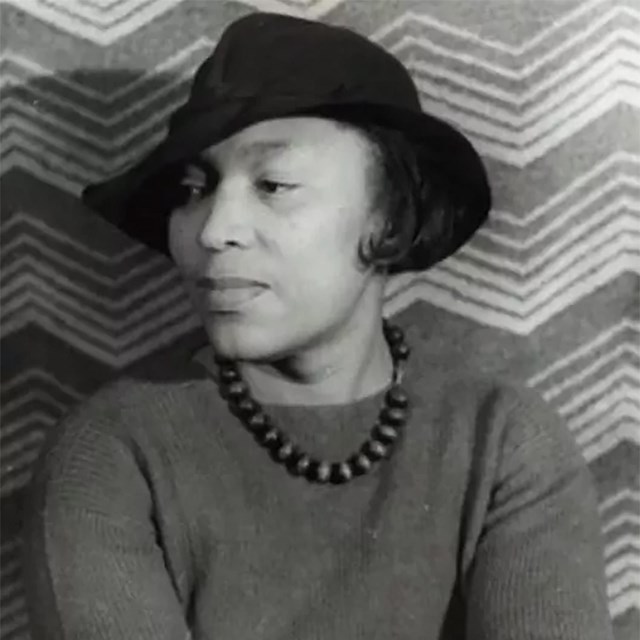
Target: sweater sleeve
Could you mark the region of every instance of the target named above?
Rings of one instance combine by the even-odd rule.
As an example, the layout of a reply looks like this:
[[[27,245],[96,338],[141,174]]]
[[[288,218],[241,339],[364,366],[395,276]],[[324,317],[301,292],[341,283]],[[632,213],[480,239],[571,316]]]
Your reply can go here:
[[[73,412],[56,427],[54,437],[48,438],[37,462],[27,501],[24,537],[24,574],[27,603],[33,640],[129,640],[187,640],[190,636],[183,612],[165,565],[153,521],[151,492],[131,447],[98,425],[99,420],[83,407]]]
[[[595,490],[589,470],[568,428],[556,413],[534,393],[524,389],[512,395],[508,410],[503,412],[503,428],[489,505],[467,581],[467,637],[479,640],[609,640],[614,637],[607,605],[603,544]]]

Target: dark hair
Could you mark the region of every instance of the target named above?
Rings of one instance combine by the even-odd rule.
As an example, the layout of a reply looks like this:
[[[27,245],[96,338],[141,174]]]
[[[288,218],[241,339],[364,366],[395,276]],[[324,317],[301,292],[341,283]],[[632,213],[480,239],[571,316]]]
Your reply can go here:
[[[454,187],[441,170],[437,157],[430,155],[424,145],[414,145],[401,131],[368,121],[340,118],[340,122],[362,131],[372,146],[374,156],[371,169],[372,209],[381,214],[381,225],[377,232],[361,240],[357,252],[363,264],[390,273],[425,269],[439,260],[449,244],[448,237],[453,234],[461,209],[455,205]],[[136,192],[129,202],[131,231],[146,239],[149,246],[169,256],[168,237],[168,222],[171,212],[185,201],[188,195],[180,183],[185,165],[171,165],[150,177]]]
[[[448,244],[448,236],[453,234],[457,217],[453,187],[441,170],[437,158],[429,155],[427,150],[412,143],[401,131],[376,124],[353,121],[349,123],[361,130],[372,145],[375,155],[371,178],[373,190],[371,207],[382,215],[382,225],[378,232],[362,240],[359,249],[359,254],[363,263],[391,273],[424,269],[441,259]]]

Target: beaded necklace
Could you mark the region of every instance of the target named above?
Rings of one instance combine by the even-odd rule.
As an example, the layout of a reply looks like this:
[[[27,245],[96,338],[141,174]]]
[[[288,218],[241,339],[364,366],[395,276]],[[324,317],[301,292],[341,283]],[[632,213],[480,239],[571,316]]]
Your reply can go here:
[[[368,437],[358,450],[343,461],[333,462],[323,460],[303,451],[296,445],[276,426],[257,401],[251,397],[250,391],[235,362],[216,357],[219,368],[219,389],[231,412],[240,419],[245,427],[271,456],[274,461],[284,467],[291,475],[303,478],[312,483],[324,484],[329,483],[339,485],[370,472],[377,463],[390,456],[408,418],[409,406],[408,396],[400,385],[403,373],[402,363],[408,358],[410,350],[404,339],[404,333],[401,328],[383,320],[383,330],[393,358],[393,375],[392,384],[385,395],[384,404]]]

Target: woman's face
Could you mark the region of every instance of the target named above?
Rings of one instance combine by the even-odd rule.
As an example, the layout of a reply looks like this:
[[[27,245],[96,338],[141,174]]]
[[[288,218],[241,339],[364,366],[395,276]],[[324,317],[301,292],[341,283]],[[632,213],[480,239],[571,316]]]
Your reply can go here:
[[[330,341],[342,332],[356,330],[364,316],[379,315],[383,289],[382,277],[359,262],[358,246],[361,239],[371,233],[376,217],[370,210],[369,178],[373,159],[370,144],[358,130],[322,118],[297,117],[260,122],[245,129],[204,151],[198,160],[188,167],[182,182],[190,188],[190,202],[172,213],[169,223],[169,248],[186,284],[187,290],[216,351],[227,357],[243,360],[267,361],[290,356]]]

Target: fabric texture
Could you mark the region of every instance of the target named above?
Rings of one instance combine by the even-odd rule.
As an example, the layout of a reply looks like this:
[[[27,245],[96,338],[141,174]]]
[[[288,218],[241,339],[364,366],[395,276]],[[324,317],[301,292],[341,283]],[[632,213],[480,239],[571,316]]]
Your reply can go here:
[[[139,369],[103,387],[68,416],[45,445],[31,489],[27,523],[25,573],[34,639],[156,640],[333,639],[349,639],[606,640],[612,638],[605,590],[603,551],[595,491],[586,466],[566,426],[535,394],[454,364],[454,358],[438,361],[428,341],[412,334],[413,353],[405,377],[412,415],[394,455],[371,473],[343,486],[318,486],[291,476],[261,449],[219,397],[207,348],[171,363],[172,381],[160,381]],[[365,439],[383,401],[383,391],[345,406],[267,406],[270,415],[304,448],[326,459],[341,459]]]

